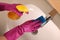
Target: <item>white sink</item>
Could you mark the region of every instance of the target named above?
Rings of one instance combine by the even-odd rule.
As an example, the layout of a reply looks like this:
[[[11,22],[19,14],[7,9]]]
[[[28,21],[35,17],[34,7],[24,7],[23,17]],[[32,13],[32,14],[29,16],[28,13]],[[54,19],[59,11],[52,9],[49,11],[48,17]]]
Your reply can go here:
[[[4,12],[0,12],[0,34],[2,34],[2,35],[9,30],[15,27],[15,26],[17,26],[18,24],[22,24],[24,22],[31,19],[34,19],[38,18],[39,16],[43,16],[46,17],[46,15],[44,13],[41,9],[37,8],[36,6],[30,4],[30,6],[26,6],[31,9],[29,10],[29,14],[27,15],[27,14],[24,14],[20,19],[15,21],[8,18],[8,16],[7,16],[7,11]],[[38,34],[34,35],[30,33],[25,33],[24,35],[19,38],[19,40],[60,40],[60,30],[57,28],[57,26],[53,23],[53,21],[51,20],[44,26],[38,30]],[[31,8],[30,7],[31,7]]]

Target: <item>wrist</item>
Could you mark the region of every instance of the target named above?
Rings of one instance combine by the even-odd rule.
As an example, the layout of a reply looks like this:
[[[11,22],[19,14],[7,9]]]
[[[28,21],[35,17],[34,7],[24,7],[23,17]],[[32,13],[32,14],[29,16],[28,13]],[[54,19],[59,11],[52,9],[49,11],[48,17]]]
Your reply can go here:
[[[9,12],[11,8],[10,4],[6,4],[5,6],[5,10],[9,10]]]
[[[0,3],[0,9],[1,11],[6,10],[6,9],[9,4],[5,3]]]
[[[5,33],[4,36],[5,36],[7,40],[15,40],[24,34],[23,28],[19,26],[16,26],[16,27]]]

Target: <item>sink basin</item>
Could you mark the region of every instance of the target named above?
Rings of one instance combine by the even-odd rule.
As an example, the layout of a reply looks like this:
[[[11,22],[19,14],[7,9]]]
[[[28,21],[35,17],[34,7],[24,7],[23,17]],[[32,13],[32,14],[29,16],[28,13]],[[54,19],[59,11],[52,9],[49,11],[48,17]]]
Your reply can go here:
[[[6,32],[10,30],[16,26],[21,24],[28,20],[35,19],[39,17],[39,16],[43,16],[46,17],[45,13],[39,8],[31,4],[29,5],[30,6],[26,5],[29,9],[29,14],[27,15],[28,14],[24,14],[21,18],[17,20],[13,20],[9,19],[7,15],[9,13],[7,11],[1,12],[0,13],[0,34],[2,35]],[[17,40],[60,40],[60,31],[57,27],[53,22],[51,19],[49,22],[38,30],[38,34],[34,35],[31,33],[26,33]]]

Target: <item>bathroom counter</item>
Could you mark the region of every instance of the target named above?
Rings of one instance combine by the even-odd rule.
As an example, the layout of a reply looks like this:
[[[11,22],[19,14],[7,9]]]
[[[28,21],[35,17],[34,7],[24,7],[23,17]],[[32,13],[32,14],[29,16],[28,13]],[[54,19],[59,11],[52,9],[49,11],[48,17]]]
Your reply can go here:
[[[46,0],[59,12],[60,15],[60,0]]]

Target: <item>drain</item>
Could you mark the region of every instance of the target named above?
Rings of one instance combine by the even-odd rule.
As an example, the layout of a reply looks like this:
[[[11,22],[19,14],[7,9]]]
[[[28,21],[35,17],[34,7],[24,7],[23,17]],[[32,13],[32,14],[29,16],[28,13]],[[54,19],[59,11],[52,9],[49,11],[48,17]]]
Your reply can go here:
[[[31,33],[34,35],[38,34],[38,30],[37,29],[36,31]]]

